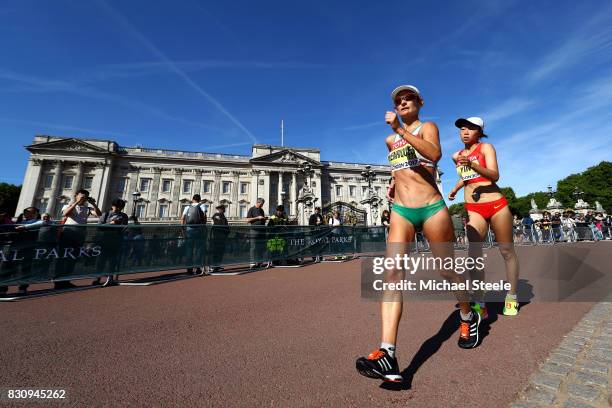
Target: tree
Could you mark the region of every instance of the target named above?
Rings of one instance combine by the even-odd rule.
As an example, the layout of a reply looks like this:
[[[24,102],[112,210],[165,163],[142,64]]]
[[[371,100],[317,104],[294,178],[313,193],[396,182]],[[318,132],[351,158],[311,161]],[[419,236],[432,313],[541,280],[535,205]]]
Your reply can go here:
[[[557,184],[556,198],[564,205],[568,207],[573,207],[578,199],[572,195],[576,186],[584,193],[582,199],[594,206],[596,201],[599,201],[605,210],[612,211],[612,188],[609,181],[612,180],[612,162],[603,161],[597,165],[589,168],[585,171],[581,173],[571,175],[561,180]]]
[[[454,215],[459,214],[457,215],[467,216],[467,212],[465,209],[464,203],[456,203],[458,204],[453,204],[449,207],[449,211],[450,215]]]
[[[18,186],[6,183],[0,183],[0,211],[6,211],[10,215],[15,214],[17,207],[19,197],[21,190],[21,186]]]
[[[502,194],[505,196],[506,200],[510,203],[514,202],[516,199],[516,195],[512,188],[510,187],[501,187],[500,189]]]

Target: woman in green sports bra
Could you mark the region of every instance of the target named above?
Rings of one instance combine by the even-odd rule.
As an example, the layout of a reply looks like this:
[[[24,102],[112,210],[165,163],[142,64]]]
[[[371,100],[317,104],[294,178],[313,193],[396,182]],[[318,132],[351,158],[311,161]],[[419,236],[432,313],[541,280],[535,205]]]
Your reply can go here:
[[[388,156],[394,180],[388,194],[393,203],[386,254],[387,258],[403,257],[414,244],[415,234],[420,228],[428,241],[433,255],[440,258],[453,257],[454,230],[450,216],[435,181],[436,163],[442,156],[437,125],[431,122],[422,123],[419,119],[419,112],[424,102],[418,89],[411,85],[402,85],[393,90],[391,95],[396,111],[386,113],[385,119],[395,133],[385,138],[389,152]],[[398,330],[403,308],[401,291],[384,292],[381,306],[382,322],[382,341],[379,349],[357,360],[356,367],[359,373],[368,377],[397,382],[402,381],[395,353]],[[458,345],[462,348],[474,348],[478,343],[478,327],[480,323],[480,315],[471,311],[467,291],[457,291],[461,315],[460,334]],[[444,279],[452,283],[466,283],[463,276],[447,269],[439,271]],[[398,282],[405,278],[404,270],[396,269],[385,272],[385,282]],[[437,278],[437,276],[426,276],[423,270],[418,270],[415,275],[424,280]]]

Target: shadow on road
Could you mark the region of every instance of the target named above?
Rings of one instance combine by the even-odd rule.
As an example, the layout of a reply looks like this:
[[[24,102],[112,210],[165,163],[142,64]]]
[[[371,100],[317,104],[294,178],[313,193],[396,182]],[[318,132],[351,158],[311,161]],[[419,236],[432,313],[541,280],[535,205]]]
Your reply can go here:
[[[410,390],[414,376],[421,366],[441,348],[442,344],[454,335],[458,335],[458,331],[460,318],[458,310],[454,310],[445,320],[437,333],[425,341],[421,346],[411,361],[407,368],[402,371],[403,382],[397,383],[383,382],[379,387],[387,390],[394,391]],[[480,345],[489,334],[492,325],[498,320],[498,316],[503,314],[503,302],[487,302],[489,318],[481,323],[480,328]],[[521,309],[528,305],[533,297],[533,286],[526,280],[519,278],[518,293],[527,294],[519,297],[528,301],[519,303]]]
[[[413,358],[409,365],[401,374],[404,379],[402,383],[383,383],[379,386],[384,389],[395,391],[407,390],[411,389],[412,379],[420,367],[432,356],[439,350],[443,343],[449,339],[453,334],[457,333],[459,322],[459,313],[457,309],[451,313],[446,319],[437,333],[425,341],[421,346]]]

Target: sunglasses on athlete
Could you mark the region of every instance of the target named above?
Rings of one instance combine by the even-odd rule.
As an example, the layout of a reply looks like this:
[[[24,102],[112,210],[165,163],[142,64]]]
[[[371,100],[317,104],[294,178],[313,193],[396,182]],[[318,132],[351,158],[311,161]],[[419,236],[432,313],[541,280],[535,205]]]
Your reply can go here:
[[[406,95],[397,97],[395,100],[395,104],[398,105],[399,105],[404,101],[408,102],[417,100],[417,95],[413,94],[408,94]]]

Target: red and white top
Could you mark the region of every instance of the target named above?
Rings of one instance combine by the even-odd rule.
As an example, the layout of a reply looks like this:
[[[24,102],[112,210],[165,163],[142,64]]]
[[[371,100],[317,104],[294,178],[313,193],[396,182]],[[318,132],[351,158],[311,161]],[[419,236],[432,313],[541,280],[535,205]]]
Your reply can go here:
[[[464,184],[468,184],[485,181],[491,181],[491,180],[481,175],[472,168],[468,166],[457,165],[457,172],[458,174],[464,182]],[[467,157],[470,162],[476,162],[482,167],[486,168],[486,159],[484,155],[481,151],[482,143],[478,143],[477,147]],[[466,150],[464,149],[457,152],[457,155],[461,155]]]

